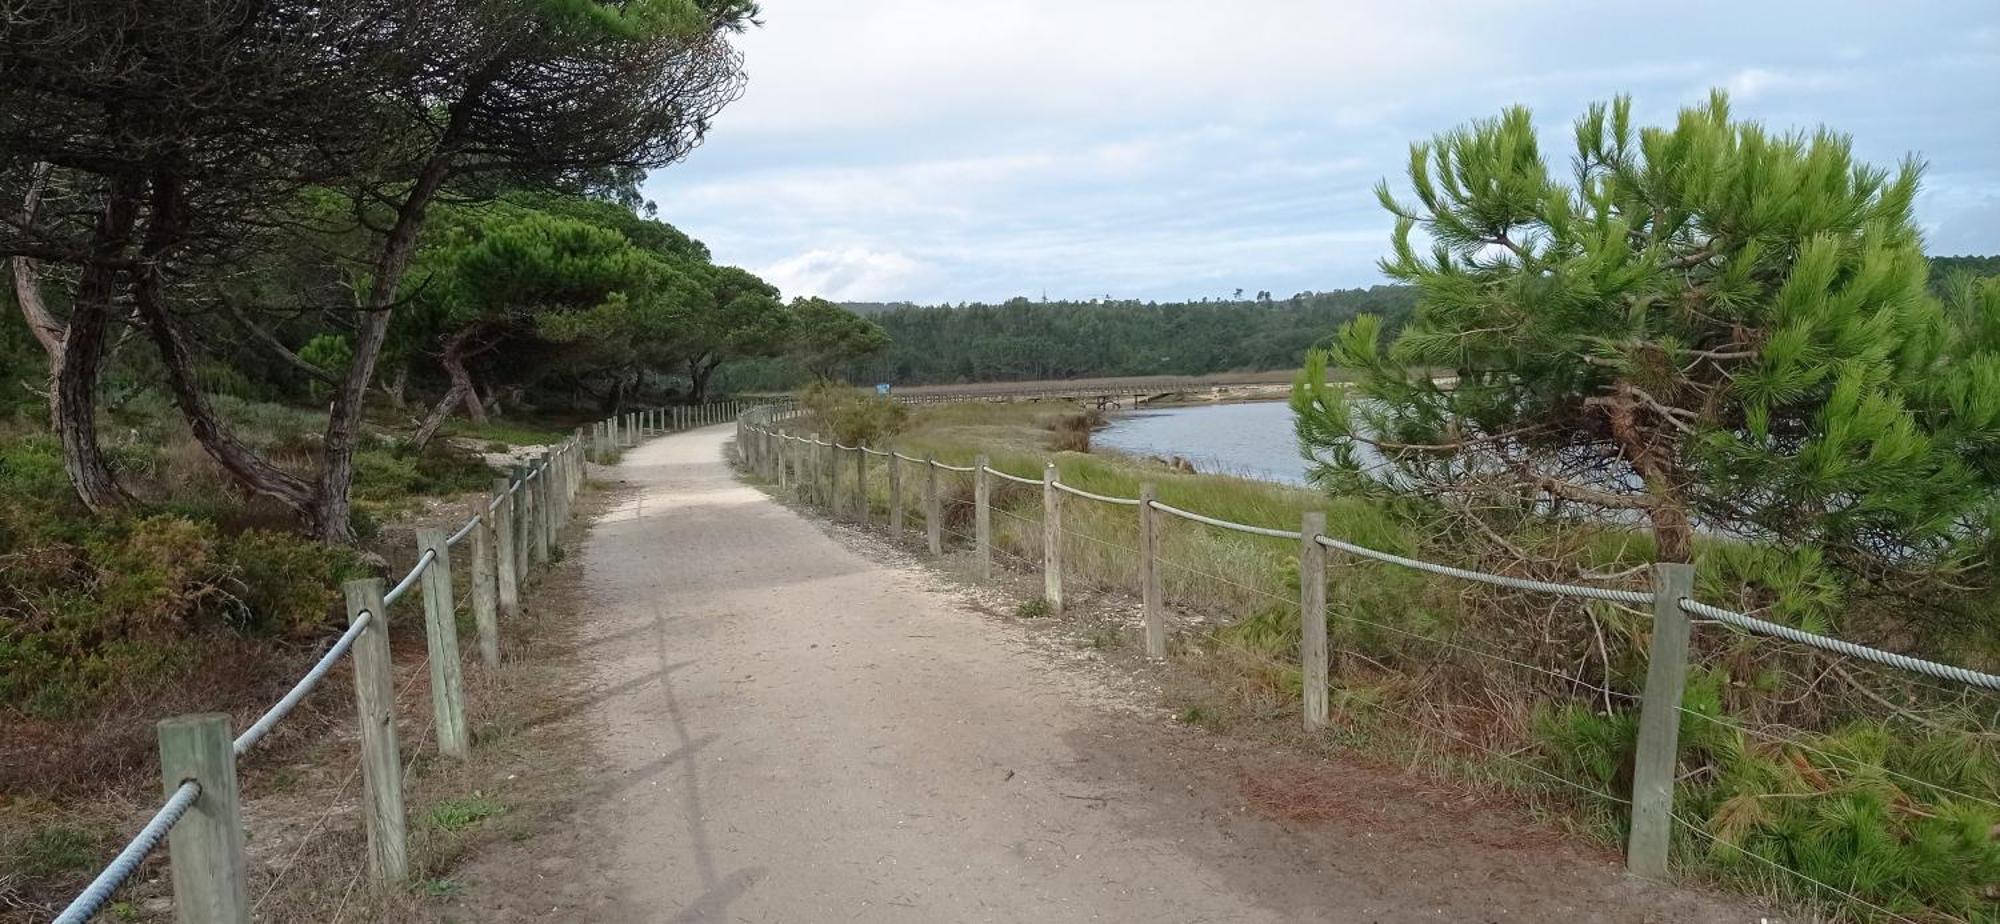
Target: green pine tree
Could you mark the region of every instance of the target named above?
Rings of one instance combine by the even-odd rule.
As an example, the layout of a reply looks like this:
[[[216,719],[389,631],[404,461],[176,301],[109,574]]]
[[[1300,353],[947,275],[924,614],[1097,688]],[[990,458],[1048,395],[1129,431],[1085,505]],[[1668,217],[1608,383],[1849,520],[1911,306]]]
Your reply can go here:
[[[1697,531],[1819,548],[1840,561],[1903,565],[1952,561],[1985,540],[2000,457],[2000,293],[1991,282],[1964,282],[1943,302],[1927,289],[1927,266],[1912,209],[1922,167],[1912,159],[1891,170],[1855,161],[1848,137],[1827,130],[1782,134],[1734,118],[1720,92],[1665,127],[1634,127],[1628,99],[1593,106],[1576,124],[1572,176],[1558,180],[1545,160],[1527,109],[1516,108],[1412,146],[1408,175],[1414,202],[1377,188],[1397,227],[1383,271],[1419,290],[1415,319],[1390,341],[1372,316],[1346,324],[1328,350],[1313,353],[1293,392],[1298,434],[1323,484],[1358,490],[1410,490],[1536,509],[1586,510],[1651,525],[1661,561],[1689,561]],[[1329,364],[1355,377],[1351,388],[1326,382]]]

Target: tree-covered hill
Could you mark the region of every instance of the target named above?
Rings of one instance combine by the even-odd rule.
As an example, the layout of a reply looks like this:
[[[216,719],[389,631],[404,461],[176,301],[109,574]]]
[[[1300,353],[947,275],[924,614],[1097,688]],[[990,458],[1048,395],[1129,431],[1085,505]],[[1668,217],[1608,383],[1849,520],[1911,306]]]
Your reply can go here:
[[[1414,295],[1404,287],[1379,287],[1301,294],[1288,299],[1159,303],[1130,301],[1036,302],[1019,297],[998,305],[926,306],[903,304],[849,304],[850,309],[871,316],[893,339],[889,350],[853,370],[855,379],[911,384],[1164,374],[1192,375],[1228,371],[1294,368],[1304,353],[1346,320],[1363,313],[1381,314],[1394,321],[1408,312]]]

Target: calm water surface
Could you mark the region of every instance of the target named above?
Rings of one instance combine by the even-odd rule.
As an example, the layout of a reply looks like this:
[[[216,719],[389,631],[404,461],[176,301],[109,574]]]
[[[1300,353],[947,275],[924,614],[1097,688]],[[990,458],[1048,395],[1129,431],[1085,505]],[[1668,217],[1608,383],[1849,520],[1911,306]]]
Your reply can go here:
[[[1298,452],[1291,409],[1286,402],[1275,401],[1146,410],[1112,415],[1110,426],[1093,434],[1093,445],[1143,456],[1179,456],[1192,462],[1201,472],[1216,472],[1303,485],[1306,479],[1306,463]]]

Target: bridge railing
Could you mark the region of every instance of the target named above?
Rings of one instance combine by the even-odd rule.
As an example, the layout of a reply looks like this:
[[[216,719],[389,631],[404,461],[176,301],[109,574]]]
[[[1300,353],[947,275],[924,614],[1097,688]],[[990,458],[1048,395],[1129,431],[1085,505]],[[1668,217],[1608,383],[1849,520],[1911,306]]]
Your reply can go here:
[[[1641,713],[1631,789],[1623,795],[1571,780],[1410,715],[1404,718],[1558,783],[1630,809],[1626,864],[1635,875],[1665,879],[1675,832],[1714,841],[1715,835],[1674,810],[1679,755],[1678,736],[1683,717],[1719,721],[1682,704],[1692,635],[1697,622],[1807,646],[1815,650],[1934,679],[1964,690],[2000,691],[2000,676],[1883,650],[1770,622],[1692,599],[1693,566],[1660,562],[1644,589],[1601,582],[1551,582],[1490,573],[1407,557],[1327,534],[1324,513],[1305,512],[1296,530],[1240,523],[1160,503],[1153,484],[1142,484],[1136,498],[1098,494],[1062,482],[1052,461],[1036,476],[1001,471],[981,454],[967,467],[902,454],[891,447],[846,446],[785,426],[802,413],[796,409],[753,408],[738,418],[737,458],[749,474],[841,519],[869,525],[868,460],[873,456],[887,466],[889,530],[904,535],[905,466],[916,466],[922,486],[918,503],[929,554],[945,554],[940,477],[971,476],[973,534],[953,533],[969,543],[979,576],[992,580],[996,552],[1043,578],[1043,599],[1055,613],[1064,608],[1064,537],[1104,544],[1137,559],[1146,655],[1164,660],[1168,643],[1163,571],[1172,566],[1205,581],[1299,607],[1296,669],[1301,677],[1303,727],[1317,731],[1328,723],[1330,683],[1326,567],[1332,553],[1512,590],[1617,604],[1652,618],[1644,691],[1636,695],[1427,634],[1420,639],[1560,678],[1581,688],[1637,704]],[[1231,576],[1167,560],[1159,553],[1163,517],[1295,546],[1300,589],[1294,600],[1246,584]],[[1063,528],[1064,510],[1077,502],[1130,510],[1136,522],[1136,547]],[[994,541],[994,515],[1014,516],[1041,532],[1039,563],[999,548]],[[1827,895],[1896,920],[1912,920],[1833,884],[1746,851],[1742,853]],[[1043,504],[1039,523],[996,506],[992,499],[996,481],[1040,487]],[[1420,636],[1399,626],[1345,615],[1391,634]],[[1999,802],[1932,785],[1937,789],[2000,809]]]
[[[343,584],[349,626],[285,695],[232,739],[227,714],[180,715],[157,723],[164,801],[138,832],[54,920],[58,924],[79,924],[96,916],[163,841],[168,844],[176,913],[182,921],[246,922],[304,852],[295,851],[255,899],[250,899],[237,765],[345,659],[353,661],[361,745],[360,777],[369,874],[378,883],[401,883],[410,872],[402,784],[411,764],[403,760],[394,718],[404,691],[393,690],[388,634],[391,607],[413,593],[423,606],[428,654],[416,674],[429,673],[432,719],[408,756],[412,760],[434,733],[439,754],[462,759],[470,753],[451,572],[455,548],[470,571],[470,601],[482,669],[500,667],[502,620],[518,614],[525,577],[549,562],[588,473],[587,460],[603,461],[616,449],[636,445],[649,436],[729,422],[747,406],[740,401],[636,409],[602,420],[574,433],[497,483],[485,504],[448,536],[440,529],[418,529],[416,563],[391,588],[379,578]]]

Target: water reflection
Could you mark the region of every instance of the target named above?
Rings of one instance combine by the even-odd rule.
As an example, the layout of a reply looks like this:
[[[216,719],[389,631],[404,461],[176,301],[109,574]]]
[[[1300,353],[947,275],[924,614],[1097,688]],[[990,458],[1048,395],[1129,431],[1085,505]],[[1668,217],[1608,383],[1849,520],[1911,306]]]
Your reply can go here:
[[[1093,435],[1093,445],[1141,456],[1180,457],[1192,462],[1198,470],[1296,484],[1306,483],[1306,463],[1298,451],[1290,405],[1280,401],[1167,408],[1114,415],[1109,426]]]

